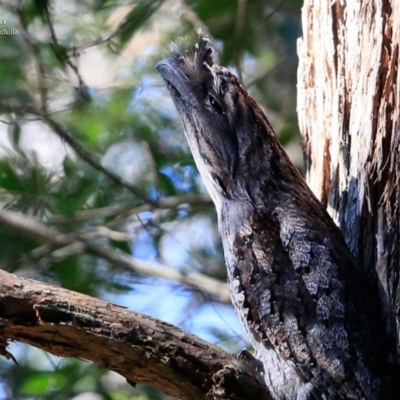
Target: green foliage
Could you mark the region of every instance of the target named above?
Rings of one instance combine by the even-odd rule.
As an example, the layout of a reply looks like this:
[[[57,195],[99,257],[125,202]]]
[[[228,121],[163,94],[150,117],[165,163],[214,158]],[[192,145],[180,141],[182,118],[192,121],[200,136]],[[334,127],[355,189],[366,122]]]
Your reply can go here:
[[[25,81],[23,66],[27,60],[27,55],[24,51],[23,44],[18,36],[0,35],[0,46],[1,50],[0,57],[0,98],[6,99],[15,97],[25,101],[32,99],[27,89],[27,85]]]
[[[142,0],[135,3],[132,9],[126,16],[123,21],[120,25],[118,30],[115,36],[118,41],[119,49],[126,45],[132,38],[137,31],[144,28],[148,19],[152,17],[153,15],[162,4],[164,0],[152,0],[150,1]]]
[[[203,26],[215,40],[221,63],[239,72],[255,99],[263,106],[285,145],[290,145],[296,139],[297,127],[295,112],[295,40],[299,33],[300,0],[267,2],[260,0],[246,2],[247,6],[238,16],[237,2],[229,0],[212,1],[112,0],[70,1],[64,8],[49,0],[29,0],[20,9],[10,2],[0,5],[0,16],[4,16],[6,29],[18,29],[18,35],[0,35],[0,202],[2,209],[16,211],[58,231],[104,249],[160,263],[185,271],[195,270],[224,281],[223,255],[217,236],[216,219],[212,206],[200,196],[204,190],[185,141],[172,104],[154,67],[155,63],[166,55],[169,42],[183,36],[192,44],[198,26]],[[243,345],[237,336],[228,306],[219,305],[207,294],[163,282],[122,269],[92,254],[57,245],[36,235],[3,225],[0,229],[0,262],[1,268],[94,296],[128,304],[142,305],[142,311],[179,324],[223,345],[233,351]],[[104,399],[167,399],[165,395],[151,388],[139,385],[135,390],[127,384],[109,384],[109,372],[95,366],[73,360],[54,360],[39,368],[37,364],[38,354],[21,347],[14,354],[20,366],[0,359],[0,398],[4,393],[13,398],[69,399],[81,393],[94,392]],[[161,209],[157,207],[157,201],[192,195],[192,201]],[[213,309],[220,317],[217,326],[208,315]],[[195,325],[204,312],[202,326]]]

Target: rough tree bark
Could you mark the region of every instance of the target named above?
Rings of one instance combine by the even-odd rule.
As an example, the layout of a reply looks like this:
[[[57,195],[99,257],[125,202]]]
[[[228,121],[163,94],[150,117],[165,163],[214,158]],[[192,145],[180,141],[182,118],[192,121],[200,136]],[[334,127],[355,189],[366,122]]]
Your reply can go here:
[[[8,358],[14,358],[6,349],[9,341],[23,342],[45,350],[55,355],[87,360],[117,372],[126,378],[131,384],[140,383],[148,383],[172,396],[183,399],[231,399],[235,400],[255,398],[265,400],[269,399],[253,359],[249,357],[238,357],[183,330],[151,317],[126,310],[126,308],[54,286],[26,279],[0,270],[0,354]]]
[[[367,272],[376,276],[381,285],[381,299],[386,311],[387,330],[394,336],[397,344],[397,352],[393,356],[393,361],[399,359],[399,342],[400,322],[399,318],[400,212],[400,123],[399,119],[400,105],[399,47],[400,43],[400,7],[397,0],[340,1],[320,1],[306,0],[302,12],[303,37],[298,42],[299,65],[298,74],[298,113],[307,165],[307,181],[316,195],[327,207],[331,215],[340,227],[347,243],[358,262]]]

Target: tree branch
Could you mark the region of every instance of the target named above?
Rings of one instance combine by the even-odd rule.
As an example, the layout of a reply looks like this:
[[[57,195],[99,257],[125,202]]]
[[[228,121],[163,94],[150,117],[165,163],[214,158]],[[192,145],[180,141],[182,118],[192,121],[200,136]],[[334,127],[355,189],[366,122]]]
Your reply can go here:
[[[0,270],[0,353],[9,358],[13,356],[6,351],[7,342],[11,340],[27,343],[56,355],[88,360],[117,372],[131,382],[149,383],[170,395],[184,399],[247,399],[251,398],[264,399],[270,398],[255,367],[254,360],[233,355],[216,346],[206,342],[187,332],[171,325],[145,315],[129,311],[120,306],[81,294],[16,276]]]
[[[127,189],[140,199],[147,203],[153,203],[153,201],[145,196],[132,184],[113,172],[104,167],[101,163],[94,159],[92,155],[73,138],[73,137],[61,124],[54,120],[48,115],[44,116],[41,116],[43,122],[47,125],[52,128],[53,132],[63,140],[77,153],[80,158],[92,167],[101,172],[106,176],[113,182],[122,186]]]
[[[70,223],[71,220],[78,221],[84,221],[96,218],[114,217],[123,214],[127,217],[146,211],[153,211],[159,209],[173,209],[184,205],[195,206],[208,206],[212,204],[211,199],[208,194],[182,194],[180,195],[167,197],[158,200],[154,203],[145,203],[139,206],[125,205],[115,206],[117,205],[93,209],[80,210],[68,215],[52,215],[50,218],[51,221],[57,223]]]
[[[21,26],[24,32],[24,36],[31,50],[34,60],[35,69],[36,73],[37,84],[40,97],[40,115],[46,115],[48,111],[47,103],[48,97],[46,79],[46,73],[43,61],[40,53],[40,49],[37,43],[30,33],[26,20],[25,16],[21,8],[17,8],[15,13],[19,20]]]
[[[54,227],[46,225],[41,222],[36,218],[16,212],[4,210],[0,212],[0,222],[4,225],[25,236],[43,240],[47,242],[62,246],[74,246],[74,252],[84,252],[101,258],[113,265],[122,268],[126,270],[170,280],[191,288],[211,295],[221,301],[226,303],[230,301],[230,297],[226,283],[208,276],[194,272],[182,272],[164,265],[135,259],[126,253],[122,254],[109,247],[97,245],[81,237],[77,234],[65,233],[61,232]]]
[[[56,135],[71,147],[82,160],[95,169],[102,173],[113,182],[120,185],[131,192],[145,203],[152,204],[156,202],[141,193],[137,187],[103,166],[100,162],[95,159],[91,153],[87,150],[58,122],[51,118],[49,114],[43,115],[42,112],[30,104],[23,104],[20,102],[13,99],[8,101],[0,101],[0,111],[7,113],[15,113],[18,115],[31,114],[38,118],[39,120],[51,128]]]

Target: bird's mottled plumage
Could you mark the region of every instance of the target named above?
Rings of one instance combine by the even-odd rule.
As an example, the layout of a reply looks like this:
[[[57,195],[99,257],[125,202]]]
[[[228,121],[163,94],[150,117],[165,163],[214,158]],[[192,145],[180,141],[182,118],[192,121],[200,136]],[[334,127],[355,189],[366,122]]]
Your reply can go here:
[[[374,314],[374,288],[356,266],[341,234],[321,204],[315,197],[280,145],[266,117],[238,80],[228,69],[215,65],[212,58],[212,43],[200,34],[192,57],[175,50],[172,57],[159,62],[156,67],[162,76],[178,110],[196,164],[217,209],[232,299],[236,310],[264,367],[265,380],[275,399],[340,398],[376,400],[379,396],[381,382],[371,370],[379,331],[379,324]]]

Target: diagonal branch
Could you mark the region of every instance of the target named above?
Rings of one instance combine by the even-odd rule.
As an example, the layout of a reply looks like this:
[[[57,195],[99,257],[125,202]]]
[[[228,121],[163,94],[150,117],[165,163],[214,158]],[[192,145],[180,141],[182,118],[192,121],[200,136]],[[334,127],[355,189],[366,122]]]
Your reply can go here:
[[[8,358],[13,356],[6,351],[7,341],[19,341],[35,346],[56,355],[88,360],[117,372],[126,378],[130,383],[137,382],[148,383],[162,390],[169,395],[185,399],[246,399],[255,398],[265,400],[269,399],[259,373],[255,368],[254,360],[236,356],[185,331],[149,316],[129,311],[117,305],[64,289],[19,277],[0,270],[0,354]]]
[[[78,81],[80,95],[87,100],[91,98],[84,81],[80,73],[77,65],[73,61],[72,63],[71,57],[64,55],[64,51],[58,40],[54,27],[52,16],[48,7],[46,7],[43,18],[45,23],[47,26],[52,42],[52,47],[54,54],[60,63],[62,65],[67,64],[71,69],[74,73]]]
[[[46,115],[48,111],[47,103],[48,99],[48,94],[46,80],[46,73],[43,61],[40,53],[40,49],[37,42],[31,35],[27,24],[25,15],[21,8],[17,8],[16,13],[23,31],[24,36],[30,48],[33,55],[36,74],[37,84],[39,92],[40,98],[40,115]]]
[[[145,203],[139,206],[125,205],[117,205],[77,211],[69,215],[52,215],[50,218],[51,222],[58,223],[70,223],[71,220],[78,221],[86,221],[95,218],[115,217],[124,214],[125,217],[138,214],[145,211],[153,211],[157,209],[174,209],[184,205],[195,206],[208,206],[212,204],[211,198],[206,194],[197,193],[195,194],[182,194],[159,199],[156,203]]]
[[[0,111],[7,113],[15,113],[19,115],[31,114],[50,127],[56,135],[71,147],[83,161],[106,176],[113,182],[122,186],[131,192],[144,202],[148,204],[155,204],[155,201],[145,196],[138,190],[136,186],[128,182],[103,166],[95,159],[91,153],[87,150],[58,122],[51,118],[48,114],[44,115],[40,111],[30,104],[23,104],[12,99],[11,101],[0,101]]]
[[[78,154],[80,158],[92,167],[101,172],[106,176],[112,181],[124,187],[130,191],[143,201],[152,204],[153,202],[152,200],[142,195],[136,187],[119,176],[106,168],[93,158],[92,154],[83,148],[71,135],[61,124],[54,120],[50,116],[42,117],[42,121],[47,125],[52,128],[53,132],[63,140]]]
[[[125,253],[123,255],[109,247],[104,247],[90,242],[76,234],[70,234],[62,233],[54,227],[46,225],[35,218],[16,212],[4,210],[0,212],[0,222],[3,226],[7,226],[23,235],[38,239],[61,246],[73,246],[75,252],[84,252],[105,260],[114,266],[139,273],[169,280],[183,285],[210,295],[222,302],[227,303],[230,301],[229,293],[226,283],[203,274],[192,272],[185,273],[167,266],[151,262],[137,260]]]

